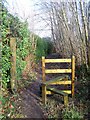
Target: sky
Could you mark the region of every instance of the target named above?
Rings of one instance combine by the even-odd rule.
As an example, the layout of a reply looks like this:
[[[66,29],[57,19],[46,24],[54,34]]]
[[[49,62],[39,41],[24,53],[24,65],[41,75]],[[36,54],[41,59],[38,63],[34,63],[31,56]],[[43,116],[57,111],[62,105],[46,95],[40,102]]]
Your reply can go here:
[[[7,0],[8,4],[8,9],[10,12],[11,13],[14,15],[18,15],[20,19],[27,20],[29,25],[29,29],[41,37],[44,37],[51,36],[50,26],[45,22],[46,21],[41,18],[44,18],[46,19],[46,17],[45,13],[43,13],[40,15],[36,15],[39,14],[40,14],[41,11],[40,10],[40,6],[36,5],[40,3],[40,0]]]
[[[21,20],[27,20],[29,25],[29,29],[41,37],[48,37],[48,36],[50,37],[51,35],[50,24],[47,17],[48,17],[47,13],[43,10],[41,12],[40,8],[41,9],[40,3],[42,3],[39,1],[49,1],[58,2],[62,1],[60,2],[71,1],[75,1],[73,0],[7,0],[8,4],[8,9],[10,12],[11,13],[14,15],[18,15]],[[81,1],[86,1],[86,2],[90,0],[83,0]]]

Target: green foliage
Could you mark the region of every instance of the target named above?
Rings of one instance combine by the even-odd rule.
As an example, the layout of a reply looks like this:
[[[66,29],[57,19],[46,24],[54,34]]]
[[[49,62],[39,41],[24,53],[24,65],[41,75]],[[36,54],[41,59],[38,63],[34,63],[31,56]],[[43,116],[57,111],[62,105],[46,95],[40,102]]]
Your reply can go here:
[[[2,16],[2,20],[3,22],[0,27],[2,29],[1,33],[2,31],[2,82],[4,87],[7,87],[7,83],[9,82],[10,78],[10,66],[11,68],[10,58],[11,54],[9,44],[9,39],[7,37],[8,21],[8,14],[6,9],[4,8],[3,7]]]
[[[10,47],[7,45],[3,45],[2,52],[2,79],[3,81],[2,82],[4,86],[5,87],[6,87],[8,82],[9,82],[10,78],[10,69],[11,65],[10,60]],[[7,54],[6,55],[6,53],[7,53]]]
[[[16,38],[16,42],[17,50],[16,48],[17,52],[16,50],[17,56],[17,62],[16,60],[17,66],[17,79],[20,79],[22,72],[22,71],[24,68],[26,64],[24,60],[24,59],[27,55],[31,53],[33,54],[34,50],[32,50],[32,40],[30,38],[30,33],[28,29],[28,25],[27,22],[19,22],[21,21],[17,18],[19,17],[15,17],[10,14],[9,13],[5,7],[3,5],[2,20],[3,22],[1,26],[0,26],[2,29],[2,72],[3,86],[6,87],[7,87],[7,84],[10,80],[10,69],[11,65],[10,60],[11,55],[10,50],[10,39],[9,39],[10,37],[11,36]],[[10,29],[10,36],[9,35],[8,29]]]
[[[48,41],[44,40],[33,34],[34,35],[34,43],[32,38],[30,38],[30,34],[32,34],[28,29],[28,25],[27,22],[21,22],[18,17],[12,16],[3,5],[2,14],[2,24],[0,26],[2,37],[2,78],[3,88],[6,89],[10,83],[10,78],[11,78],[10,74],[11,62],[10,58],[11,59],[10,42],[10,37],[12,37],[16,38],[16,56],[17,54],[16,60],[16,64],[17,80],[19,80],[21,78],[22,72],[25,67],[27,63],[25,61],[25,57],[26,57],[30,54],[35,54],[37,56],[36,59],[40,59],[42,55],[46,56],[50,51],[51,47],[48,45],[52,45]],[[1,117],[0,115],[0,118],[6,118],[8,116],[10,117],[13,113],[14,111],[15,110],[10,108],[10,105],[12,106],[13,102],[12,104],[10,104],[10,96],[8,94],[7,97],[3,96],[0,98],[1,104],[2,102],[3,112]],[[32,46],[36,44],[36,40],[37,42],[37,47],[35,52],[35,48]],[[9,30],[11,31],[8,31]]]
[[[25,68],[26,62],[22,60],[23,59],[18,56],[17,57],[17,66],[16,64],[17,72],[17,79],[19,80],[21,77],[23,69]]]
[[[4,88],[2,91],[3,95],[1,96],[0,97],[0,119],[7,119],[7,117],[10,118],[13,114],[14,116],[15,108],[14,110],[15,104],[16,103],[14,103],[16,99],[17,96],[15,95],[10,95]]]
[[[21,24],[23,25],[19,26],[19,32],[18,33],[19,37],[17,39],[17,46],[16,44],[17,48],[17,52],[16,50],[17,54],[17,78],[19,79],[21,77],[22,71],[24,68],[26,64],[26,61],[25,63],[24,58],[31,52],[30,49],[32,49],[31,43],[29,42],[30,40],[29,36],[29,32],[26,25],[25,24]]]
[[[63,109],[62,114],[62,116],[63,120],[67,120],[68,119],[69,120],[74,119],[79,120],[83,118],[83,115],[81,111],[73,104],[71,106],[67,106],[67,107]]]
[[[47,46],[45,50],[47,54],[51,54],[53,49],[53,44],[50,37],[47,37],[42,39],[46,42],[47,45],[45,46]]]
[[[45,43],[40,37],[39,39],[38,37],[37,42],[36,54],[37,58],[35,59],[40,59],[42,57],[40,56],[45,56],[45,50],[44,52],[45,47]]]
[[[10,80],[10,69],[11,65],[10,60],[11,55],[10,50],[10,46],[9,44],[10,40],[8,36],[8,29],[10,29],[10,36],[12,36],[16,38],[16,43],[17,49],[16,54],[17,52],[17,79],[20,79],[22,72],[22,71],[25,67],[26,63],[24,60],[25,57],[31,53],[36,55],[36,60],[38,60],[43,56],[45,56],[51,52],[52,45],[51,45],[50,41],[42,39],[39,37],[35,35],[34,36],[34,40],[35,44],[34,42],[35,45],[37,40],[36,52],[34,48],[32,48],[32,45],[33,41],[31,37],[30,39],[30,34],[33,34],[28,30],[28,26],[27,22],[22,22],[17,18],[19,17],[15,17],[10,14],[4,6],[3,7],[3,11],[2,16],[3,16],[2,18],[3,24],[1,25],[2,29],[2,49],[3,53],[2,58],[3,65],[2,66],[3,70],[2,71],[3,75],[2,73],[3,82],[4,84],[3,85],[7,87],[7,84]]]
[[[25,59],[26,56],[30,54],[34,54],[35,50],[33,49],[32,48],[32,39],[30,37],[30,31],[28,30],[28,26],[27,22],[22,22],[17,18],[19,17],[12,16],[3,5],[2,8],[2,24],[0,26],[2,36],[2,42],[0,47],[2,47],[2,81],[3,89],[7,89],[8,85],[10,84],[10,80],[11,76],[10,75],[11,62],[10,58],[11,59],[10,42],[10,37],[12,37],[16,38],[16,56],[17,54],[16,60],[16,64],[17,80],[19,80],[21,78],[22,72],[25,67],[26,63],[24,59]],[[1,101],[3,110],[2,112],[2,116],[0,116],[0,118],[4,118],[12,116],[12,115],[14,111],[15,110],[11,108],[13,103],[10,100],[10,96],[8,95],[4,96],[3,95],[0,99],[0,103]],[[10,31],[10,32],[8,31],[9,29]]]
[[[41,59],[42,56],[46,56],[52,52],[52,44],[50,40],[46,40],[39,37],[37,39],[36,54],[36,58],[37,60]]]

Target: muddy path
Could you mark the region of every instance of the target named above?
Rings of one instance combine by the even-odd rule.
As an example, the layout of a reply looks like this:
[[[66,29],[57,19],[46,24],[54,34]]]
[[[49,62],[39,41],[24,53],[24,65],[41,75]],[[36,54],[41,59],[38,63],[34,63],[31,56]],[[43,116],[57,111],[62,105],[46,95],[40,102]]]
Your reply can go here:
[[[26,89],[24,89],[20,94],[21,103],[22,109],[22,113],[25,117],[26,118],[40,118],[45,119],[44,113],[39,104],[40,102],[40,98],[39,98],[28,88]],[[34,85],[33,86],[34,88]]]
[[[35,71],[37,73],[36,76],[36,81],[34,81],[29,85],[25,88],[19,91],[19,98],[20,100],[18,102],[18,106],[21,106],[20,110],[21,112],[21,114],[23,114],[25,118],[40,118],[44,119],[48,118],[47,111],[45,111],[44,106],[42,104],[40,89],[40,84],[41,86],[40,82],[42,81],[42,69],[41,62],[40,62],[37,67]],[[54,55],[50,55],[46,58],[57,58],[60,56],[56,54],[52,54]],[[52,75],[48,75],[46,79],[48,80],[49,79],[54,77],[56,77]],[[50,64],[49,67],[51,66]],[[26,80],[26,77],[25,78]]]
[[[46,112],[42,109],[41,104],[42,104],[41,100],[40,89],[40,85],[41,77],[43,76],[41,76],[41,71],[36,71],[39,72],[40,72],[40,73],[37,74],[37,80],[36,81],[32,81],[28,86],[24,88],[19,91],[19,97],[20,101],[18,102],[18,106],[21,106],[20,110],[24,117],[27,118],[40,118],[45,119],[46,118],[45,113]],[[25,77],[26,79],[26,76]]]

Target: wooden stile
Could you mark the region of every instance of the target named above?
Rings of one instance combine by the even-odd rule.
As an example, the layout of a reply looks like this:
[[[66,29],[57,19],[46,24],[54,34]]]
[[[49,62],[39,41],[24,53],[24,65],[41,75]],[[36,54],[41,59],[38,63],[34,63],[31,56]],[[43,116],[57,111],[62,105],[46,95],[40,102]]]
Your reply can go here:
[[[72,94],[72,98],[74,95],[74,87],[75,71],[75,58],[76,57],[72,56],[72,59],[45,59],[45,57],[42,57],[42,73],[43,71],[42,78],[43,79],[42,86],[42,101],[45,105],[46,103],[46,95],[49,94],[53,94],[55,93],[60,94],[64,96],[64,105],[67,106],[68,102],[68,95],[71,94]],[[72,65],[71,69],[45,69],[45,63],[71,63]],[[48,81],[46,81],[45,74],[49,74],[50,73],[66,73],[64,74],[69,73],[71,73],[72,77],[71,80],[70,80],[68,75],[63,75],[56,78],[52,79]],[[65,86],[67,89],[65,90],[60,90],[50,87],[50,85],[65,85]],[[69,83],[71,86],[71,90],[68,90],[67,86]]]

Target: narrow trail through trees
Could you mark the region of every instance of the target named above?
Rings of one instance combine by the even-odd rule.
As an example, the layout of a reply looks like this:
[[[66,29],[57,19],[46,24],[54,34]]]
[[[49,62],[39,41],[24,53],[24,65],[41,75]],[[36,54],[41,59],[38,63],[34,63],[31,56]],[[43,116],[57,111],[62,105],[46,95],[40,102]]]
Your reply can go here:
[[[23,115],[27,118],[40,118],[44,119],[47,118],[46,111],[43,109],[41,100],[40,87],[40,81],[42,81],[42,67],[40,62],[37,69],[36,70],[37,74],[36,78],[37,76],[37,80],[33,82],[27,87],[20,91],[19,96],[21,100],[20,100],[19,104],[22,108],[21,109],[23,110],[21,111]],[[61,57],[57,54],[51,54],[53,55],[49,55],[48,58],[56,58]],[[48,76],[47,75],[47,79],[49,79],[53,77],[52,75]]]
[[[44,113],[43,112],[39,105],[39,101],[40,102],[37,96],[33,94],[31,90],[28,88],[26,90],[25,88],[21,94],[20,92],[20,96],[22,100],[21,102],[22,110],[22,115],[23,113],[25,117],[28,118],[41,118],[45,119]],[[34,83],[33,86],[34,88]]]
[[[47,117],[44,116],[44,112],[40,106],[41,101],[40,94],[40,88],[38,80],[40,80],[41,79],[41,75],[40,74],[39,79],[37,77],[37,81],[32,82],[29,86],[28,84],[28,87],[27,87],[22,90],[21,91],[19,94],[21,100],[19,104],[20,104],[21,107],[22,105],[22,111],[21,111],[23,115],[27,118],[40,118],[44,119]]]

